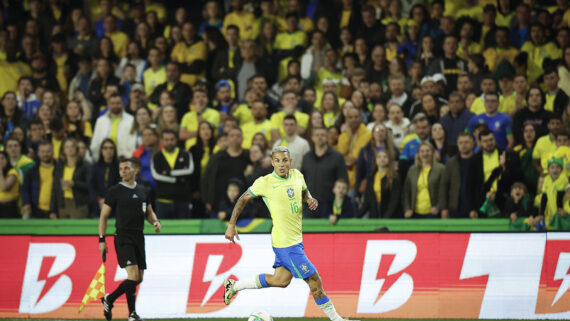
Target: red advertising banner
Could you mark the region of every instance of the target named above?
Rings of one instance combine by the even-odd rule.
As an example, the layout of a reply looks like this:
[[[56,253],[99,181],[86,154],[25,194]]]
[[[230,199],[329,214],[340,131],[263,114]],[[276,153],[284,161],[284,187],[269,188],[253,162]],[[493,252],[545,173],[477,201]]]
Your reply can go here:
[[[317,268],[326,292],[341,315],[356,318],[378,317],[411,318],[449,318],[570,319],[570,233],[480,234],[456,233],[348,233],[344,234],[305,234],[304,241],[306,254]],[[304,281],[295,279],[286,289],[276,288],[242,291],[228,307],[222,303],[223,279],[229,277],[235,279],[246,278],[262,273],[271,273],[274,258],[269,235],[242,235],[239,244],[230,244],[221,236],[152,236],[146,238],[147,265],[144,282],[138,287],[137,310],[142,317],[245,317],[255,310],[268,310],[273,316],[292,317],[323,317],[322,313],[314,302]],[[0,252],[0,318],[102,318],[102,308],[99,302],[90,303],[79,315],[78,309],[84,293],[101,262],[96,238],[91,236],[0,236],[0,241],[7,250]],[[126,273],[118,267],[112,241],[108,240],[110,254],[107,261],[106,288],[109,293],[126,278]],[[119,317],[127,316],[125,299],[121,298],[115,303],[114,316]]]

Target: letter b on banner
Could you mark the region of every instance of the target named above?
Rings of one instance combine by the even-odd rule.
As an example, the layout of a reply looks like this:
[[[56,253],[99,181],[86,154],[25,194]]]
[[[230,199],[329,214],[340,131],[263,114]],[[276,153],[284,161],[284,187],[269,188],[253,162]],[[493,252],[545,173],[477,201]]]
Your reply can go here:
[[[366,248],[360,290],[357,309],[357,313],[382,313],[397,309],[408,301],[413,292],[414,284],[412,277],[406,273],[400,273],[413,262],[417,254],[417,250],[416,246],[413,242],[405,240],[368,240]],[[394,280],[398,273],[402,274]]]

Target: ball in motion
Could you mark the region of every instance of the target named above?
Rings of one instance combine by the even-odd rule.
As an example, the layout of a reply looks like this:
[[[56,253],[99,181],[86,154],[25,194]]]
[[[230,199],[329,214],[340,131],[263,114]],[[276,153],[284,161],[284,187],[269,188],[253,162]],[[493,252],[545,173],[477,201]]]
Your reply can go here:
[[[258,311],[253,313],[249,316],[248,321],[273,321],[273,319],[268,312],[264,311]]]

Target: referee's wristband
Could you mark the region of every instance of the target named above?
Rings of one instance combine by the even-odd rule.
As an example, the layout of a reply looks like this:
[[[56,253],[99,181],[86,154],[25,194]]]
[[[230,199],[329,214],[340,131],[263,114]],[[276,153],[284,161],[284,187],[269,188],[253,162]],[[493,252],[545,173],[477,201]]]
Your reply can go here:
[[[105,236],[100,235],[99,238],[99,243],[105,243]]]

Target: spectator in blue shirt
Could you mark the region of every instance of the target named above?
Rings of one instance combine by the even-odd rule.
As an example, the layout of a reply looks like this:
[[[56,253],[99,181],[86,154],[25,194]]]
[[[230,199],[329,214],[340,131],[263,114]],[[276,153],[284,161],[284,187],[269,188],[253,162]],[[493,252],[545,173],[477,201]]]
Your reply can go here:
[[[485,94],[485,113],[480,115],[475,116],[469,121],[468,128],[468,132],[473,132],[477,124],[486,124],[495,135],[496,141],[500,149],[513,148],[514,144],[514,139],[512,133],[512,119],[507,115],[498,112],[499,100],[499,95],[495,92],[491,92]]]

